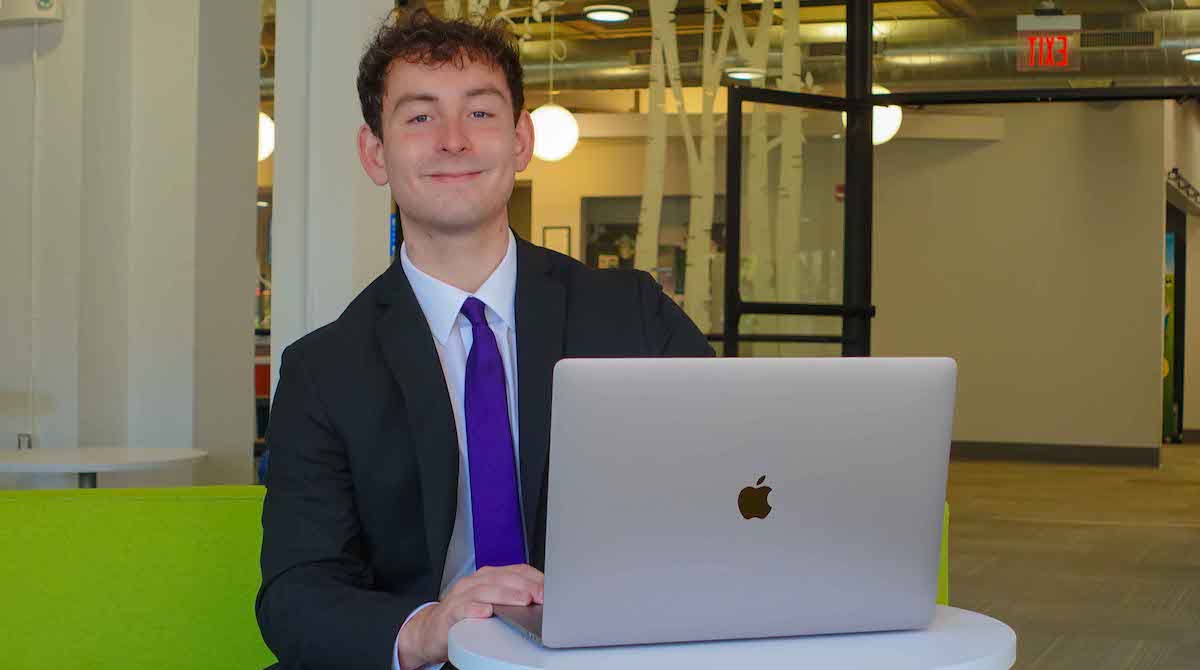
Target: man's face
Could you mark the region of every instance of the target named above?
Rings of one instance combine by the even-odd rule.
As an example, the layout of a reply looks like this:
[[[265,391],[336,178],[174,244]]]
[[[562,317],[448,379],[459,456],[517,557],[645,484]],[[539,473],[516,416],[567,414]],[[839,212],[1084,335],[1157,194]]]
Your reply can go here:
[[[454,62],[433,67],[396,60],[388,73],[381,115],[382,138],[376,138],[365,124],[359,134],[360,160],[377,185],[389,184],[404,221],[435,233],[453,235],[468,234],[500,219],[507,221],[506,206],[514,184],[515,173],[525,169],[532,155],[533,129],[529,114],[523,110],[515,126],[510,93],[501,68],[466,60],[461,70]]]

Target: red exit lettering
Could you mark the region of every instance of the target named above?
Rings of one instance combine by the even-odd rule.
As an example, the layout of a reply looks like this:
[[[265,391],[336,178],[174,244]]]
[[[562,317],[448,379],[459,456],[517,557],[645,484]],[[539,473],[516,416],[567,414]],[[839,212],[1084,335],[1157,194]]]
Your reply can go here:
[[[1028,68],[1069,68],[1069,43],[1067,35],[1030,35],[1026,38],[1028,43]]]

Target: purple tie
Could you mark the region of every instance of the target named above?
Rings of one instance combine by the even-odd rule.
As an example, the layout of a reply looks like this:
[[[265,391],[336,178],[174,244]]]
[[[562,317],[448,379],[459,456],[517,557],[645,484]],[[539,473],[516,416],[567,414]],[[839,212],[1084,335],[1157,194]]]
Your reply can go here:
[[[473,526],[477,568],[525,563],[524,542],[518,495],[515,458],[507,400],[505,371],[496,339],[486,320],[484,303],[470,296],[460,310],[472,324],[473,343],[467,359],[465,381],[465,414]]]

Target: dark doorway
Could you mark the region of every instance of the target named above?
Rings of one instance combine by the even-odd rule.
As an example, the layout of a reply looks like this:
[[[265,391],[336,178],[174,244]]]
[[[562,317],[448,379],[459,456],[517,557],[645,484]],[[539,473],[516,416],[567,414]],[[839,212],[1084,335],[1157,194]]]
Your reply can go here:
[[[1181,443],[1183,439],[1186,301],[1186,228],[1187,216],[1183,211],[1168,202],[1166,209],[1165,265],[1164,270],[1164,375],[1163,442]]]

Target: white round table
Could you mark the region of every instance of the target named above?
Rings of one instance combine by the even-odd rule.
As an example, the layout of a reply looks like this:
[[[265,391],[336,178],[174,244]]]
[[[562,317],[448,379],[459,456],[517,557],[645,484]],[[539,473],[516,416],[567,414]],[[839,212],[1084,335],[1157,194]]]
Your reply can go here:
[[[50,474],[55,473],[78,473],[78,488],[97,488],[97,473],[144,470],[176,464],[193,462],[207,457],[207,451],[179,448],[146,448],[115,446],[86,446],[78,448],[52,448],[42,447],[24,450],[0,450],[0,473]]]
[[[693,670],[697,668],[819,668],[823,670],[868,670],[874,668],[893,670],[1009,670],[1016,661],[1016,636],[1010,627],[988,616],[960,609],[939,606],[933,624],[925,630],[860,634],[560,650],[547,649],[520,634],[499,619],[467,620],[455,625],[449,633],[449,660],[460,670]]]

